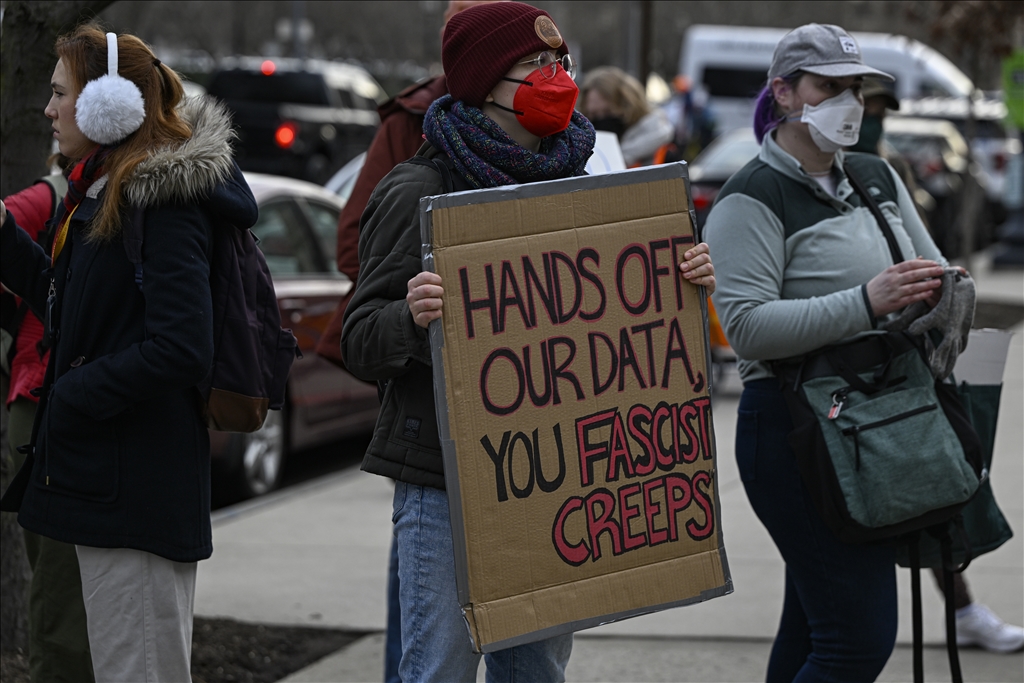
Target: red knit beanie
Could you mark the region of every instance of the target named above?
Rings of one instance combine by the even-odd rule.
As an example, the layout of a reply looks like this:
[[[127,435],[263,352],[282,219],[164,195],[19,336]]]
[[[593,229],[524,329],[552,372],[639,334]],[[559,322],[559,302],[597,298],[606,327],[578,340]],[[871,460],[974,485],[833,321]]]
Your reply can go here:
[[[453,98],[479,108],[504,75],[524,57],[540,51],[554,50],[563,55],[569,50],[547,12],[523,3],[510,1],[482,4],[463,10],[450,19],[444,31],[442,42],[442,62],[449,91]]]

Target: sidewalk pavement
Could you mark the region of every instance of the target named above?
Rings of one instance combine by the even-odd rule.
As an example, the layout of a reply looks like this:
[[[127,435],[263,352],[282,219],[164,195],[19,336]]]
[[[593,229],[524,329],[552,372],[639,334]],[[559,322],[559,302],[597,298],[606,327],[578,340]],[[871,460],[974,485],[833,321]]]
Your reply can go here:
[[[269,624],[336,627],[371,632],[367,637],[289,677],[286,681],[382,681],[386,571],[389,547],[392,486],[388,479],[348,470],[214,513],[214,556],[199,566],[195,614]],[[784,566],[775,548],[747,502],[734,462],[733,445],[739,382],[729,376],[714,398],[723,535],[736,592],[705,603],[639,617],[577,633],[567,675],[568,681],[762,681],[782,602]],[[975,600],[989,605],[1007,622],[1024,624],[1024,367],[1024,324],[1017,324],[1006,369],[993,467],[995,495],[1016,536],[1001,548],[974,561],[966,575]],[[943,604],[933,581],[922,573],[926,678],[930,681],[950,680],[944,647]],[[961,660],[965,681],[1024,682],[1024,654],[1000,655],[964,649]],[[910,572],[899,569],[900,622],[897,647],[879,681],[911,681]],[[990,271],[981,260],[971,264],[981,300],[1024,304],[1024,272]]]

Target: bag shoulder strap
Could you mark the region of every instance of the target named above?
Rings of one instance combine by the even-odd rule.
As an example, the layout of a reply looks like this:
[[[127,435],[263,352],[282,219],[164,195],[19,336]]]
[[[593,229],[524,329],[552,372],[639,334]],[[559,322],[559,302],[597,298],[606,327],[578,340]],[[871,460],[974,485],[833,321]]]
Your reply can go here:
[[[464,190],[473,189],[454,169],[454,164],[448,156],[432,147],[429,142],[425,142],[416,155],[404,162],[425,166],[431,166],[438,172],[441,177],[445,194]]]
[[[47,184],[51,190],[52,196],[51,216],[56,214],[57,209],[67,192],[68,187],[67,180],[62,173],[54,173],[41,178],[36,182],[41,182]]]
[[[942,558],[943,590],[945,601],[945,619],[947,652],[950,664],[951,680],[955,683],[963,683],[963,678],[959,660],[956,636],[953,569],[952,556],[952,544],[950,536],[947,531],[940,541]]]
[[[913,532],[907,539],[910,562],[912,598],[912,643],[913,677],[914,683],[923,683],[923,623],[921,597],[919,532]]]
[[[142,289],[143,279],[143,252],[144,230],[144,216],[145,208],[141,206],[132,206],[130,218],[122,227],[122,237],[125,251],[129,261],[133,264],[135,273],[135,283],[141,293]]]
[[[430,159],[420,155],[416,155],[407,160],[406,163],[433,168],[441,177],[445,195],[453,191],[453,182],[450,171],[444,163],[435,158]]]
[[[954,683],[963,683],[956,636],[953,571],[963,571],[967,567],[954,568],[952,561],[952,543],[947,523],[927,528],[928,533],[940,540],[942,563],[942,590],[944,597],[944,619],[947,653],[949,659],[951,679]],[[920,575],[920,553],[919,548],[920,532],[915,532],[907,537],[911,574],[912,598],[913,652],[913,677],[915,683],[923,683],[923,638]]]
[[[904,260],[891,227],[872,196],[852,170],[851,166],[848,162],[844,162],[843,168],[851,184],[873,215],[887,242],[894,264],[900,263]]]
[[[67,181],[61,173],[43,176],[34,182],[46,185],[50,191],[51,204],[49,218],[46,222],[45,229],[39,232],[36,237],[36,242],[48,252],[52,249],[53,238],[56,231],[54,222],[59,208],[67,191]]]

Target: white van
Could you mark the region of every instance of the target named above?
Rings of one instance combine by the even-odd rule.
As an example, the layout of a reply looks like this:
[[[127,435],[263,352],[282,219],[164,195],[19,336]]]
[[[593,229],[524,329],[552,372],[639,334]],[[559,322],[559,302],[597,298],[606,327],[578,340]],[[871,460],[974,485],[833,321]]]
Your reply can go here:
[[[754,99],[765,83],[775,46],[790,29],[732,26],[692,25],[686,31],[680,58],[679,72],[690,79],[695,96],[705,98],[716,120],[719,133],[736,128],[751,125]],[[860,45],[865,63],[895,76],[895,92],[899,99],[927,97],[970,97],[975,89],[972,81],[949,60],[933,49],[915,40],[902,36],[878,33],[852,33]]]

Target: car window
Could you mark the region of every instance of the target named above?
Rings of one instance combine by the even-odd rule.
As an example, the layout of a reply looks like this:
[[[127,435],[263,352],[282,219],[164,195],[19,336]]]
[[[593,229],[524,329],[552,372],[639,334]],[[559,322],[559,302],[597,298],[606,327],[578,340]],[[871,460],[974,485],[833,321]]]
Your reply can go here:
[[[319,239],[331,272],[338,272],[335,259],[337,240],[337,232],[340,212],[336,208],[308,199],[305,203],[308,210],[310,221]]]
[[[209,89],[209,94],[224,100],[271,103],[281,102],[311,105],[329,105],[328,94],[323,76],[317,73],[303,72],[280,72],[269,75],[239,70],[219,72],[213,77]]]
[[[945,87],[933,81],[922,80],[919,86],[919,97],[950,97],[954,95]]]
[[[725,140],[710,147],[692,163],[694,167],[699,167],[703,176],[727,178],[742,168],[752,159],[758,156],[761,147],[753,137],[733,140]]]
[[[707,67],[704,71],[702,81],[710,96],[717,97],[730,97],[751,98],[756,97],[766,81],[765,71],[761,69],[749,69],[726,67]]]
[[[335,89],[335,93],[336,93],[340,101],[343,108],[353,108],[353,96],[351,92],[347,90],[343,89]]]
[[[357,93],[351,93],[355,108],[371,111],[376,111],[376,102]]]
[[[314,273],[323,271],[321,254],[308,229],[297,205],[290,200],[270,202],[260,207],[259,218],[252,230],[260,240],[260,246],[272,275]]]

